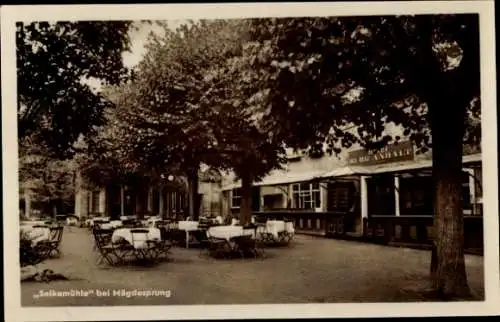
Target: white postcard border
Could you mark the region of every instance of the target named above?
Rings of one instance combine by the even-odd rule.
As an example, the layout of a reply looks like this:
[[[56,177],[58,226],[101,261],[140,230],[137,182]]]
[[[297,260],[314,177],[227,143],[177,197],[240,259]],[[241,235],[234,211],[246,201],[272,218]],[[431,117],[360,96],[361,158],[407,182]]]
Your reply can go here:
[[[412,1],[408,2],[348,2],[316,3],[202,4],[140,5],[88,5],[32,6],[5,6],[1,8],[2,74],[3,185],[5,300],[6,320],[38,321],[43,320],[58,321],[89,320],[200,319],[249,318],[349,317],[400,316],[438,316],[491,315],[499,312],[500,294],[498,231],[497,138],[494,13],[494,1]],[[481,84],[483,144],[482,148],[483,168],[485,245],[484,265],[485,277],[485,302],[441,303],[303,304],[257,305],[231,305],[92,307],[24,308],[20,306],[20,275],[18,263],[19,240],[17,227],[19,223],[18,212],[18,183],[16,89],[15,22],[39,20],[126,20],[146,19],[155,20],[214,18],[317,16],[380,15],[401,14],[470,13],[480,13],[481,49]]]

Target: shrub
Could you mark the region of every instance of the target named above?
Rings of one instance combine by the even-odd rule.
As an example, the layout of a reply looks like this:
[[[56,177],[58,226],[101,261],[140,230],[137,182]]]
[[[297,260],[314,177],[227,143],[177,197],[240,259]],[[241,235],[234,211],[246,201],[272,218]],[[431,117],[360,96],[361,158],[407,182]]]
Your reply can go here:
[[[29,266],[31,265],[35,265],[42,262],[45,258],[41,249],[33,245],[31,240],[25,232],[20,232],[20,263],[21,267]]]

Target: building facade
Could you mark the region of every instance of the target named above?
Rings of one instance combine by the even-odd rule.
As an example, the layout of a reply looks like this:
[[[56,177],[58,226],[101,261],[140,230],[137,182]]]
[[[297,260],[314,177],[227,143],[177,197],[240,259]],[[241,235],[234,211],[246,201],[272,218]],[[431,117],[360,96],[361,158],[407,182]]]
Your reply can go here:
[[[259,182],[254,183],[253,207],[256,214],[264,214],[268,217],[286,217],[294,221],[298,231],[328,234],[330,229],[337,229],[329,226],[332,219],[342,216],[342,229],[349,234],[360,235],[366,231],[365,221],[370,218],[385,217],[432,217],[433,208],[432,162],[430,153],[418,154],[412,142],[406,141],[395,145],[390,145],[377,152],[367,151],[359,147],[354,147],[343,152],[337,156],[326,155],[320,158],[311,158],[306,155],[290,154],[286,170],[273,172]],[[463,187],[462,202],[465,216],[482,216],[482,178],[481,155],[478,150],[471,149],[463,157]],[[238,215],[241,202],[240,183],[234,181],[232,174],[223,178],[222,195],[222,206],[224,214]]]

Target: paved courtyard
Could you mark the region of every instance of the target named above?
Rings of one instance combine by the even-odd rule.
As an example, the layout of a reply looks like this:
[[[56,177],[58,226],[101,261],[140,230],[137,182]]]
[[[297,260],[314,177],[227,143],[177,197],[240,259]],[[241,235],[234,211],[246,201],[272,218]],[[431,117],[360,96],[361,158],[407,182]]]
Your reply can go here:
[[[290,247],[266,248],[266,259],[250,259],[214,260],[200,255],[200,250],[173,248],[171,252],[171,260],[152,267],[114,267],[98,266],[92,249],[92,240],[89,230],[78,228],[66,228],[61,246],[62,257],[48,261],[39,267],[49,268],[68,277],[69,281],[55,281],[48,283],[25,282],[21,284],[22,306],[154,305],[177,304],[234,304],[356,302],[386,302],[419,301],[423,299],[418,291],[426,282],[429,267],[430,253],[425,251],[374,245],[299,235]],[[484,299],[483,278],[483,259],[478,256],[466,256],[469,283],[477,300]],[[97,290],[124,290],[170,290],[170,296],[133,297],[117,296],[97,296]],[[35,297],[42,290],[93,290],[95,294],[85,297]]]

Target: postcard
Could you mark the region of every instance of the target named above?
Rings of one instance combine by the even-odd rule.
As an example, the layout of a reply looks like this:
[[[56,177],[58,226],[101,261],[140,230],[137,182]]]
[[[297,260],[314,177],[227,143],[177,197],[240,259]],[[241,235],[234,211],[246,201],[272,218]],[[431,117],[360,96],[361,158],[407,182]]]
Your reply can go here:
[[[39,321],[192,319],[497,315],[500,296],[496,100],[493,1],[389,1],[385,2],[249,3],[5,6],[1,10],[5,298],[7,320]]]

